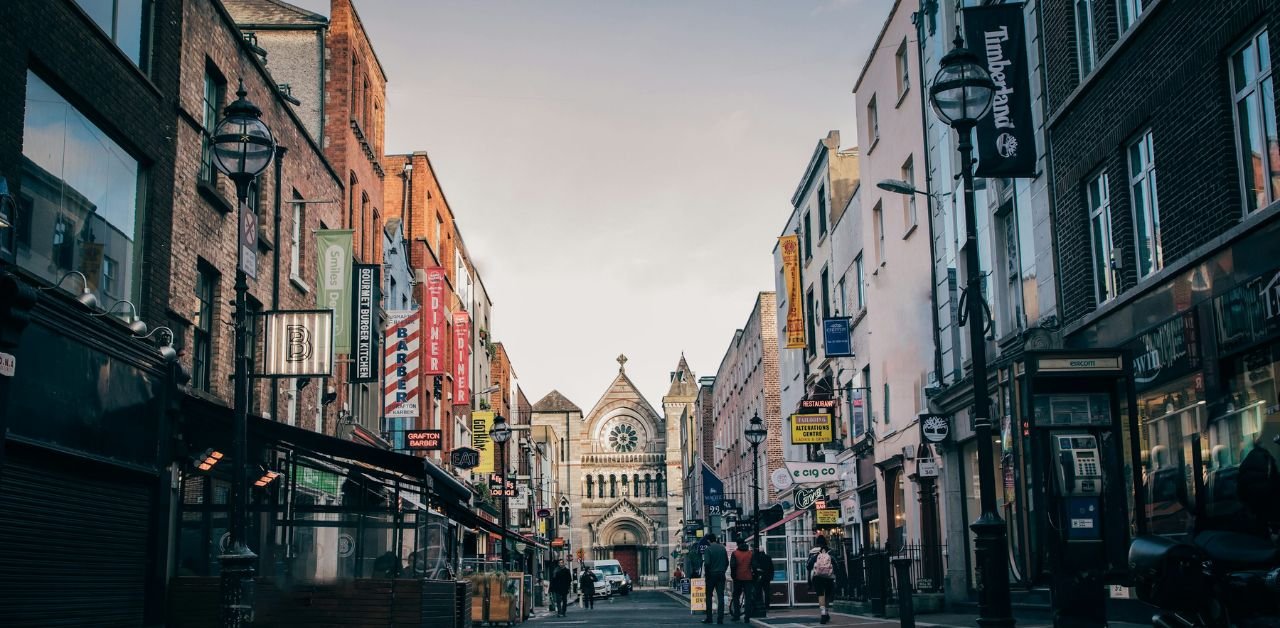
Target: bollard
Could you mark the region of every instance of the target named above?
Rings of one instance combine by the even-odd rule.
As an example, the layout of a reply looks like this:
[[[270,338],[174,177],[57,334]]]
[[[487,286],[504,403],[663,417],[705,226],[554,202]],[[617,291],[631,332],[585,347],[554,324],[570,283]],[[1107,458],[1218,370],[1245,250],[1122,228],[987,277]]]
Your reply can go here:
[[[912,594],[909,570],[911,559],[907,557],[895,557],[892,561],[896,574],[896,579],[898,587],[899,619],[902,628],[915,628]]]

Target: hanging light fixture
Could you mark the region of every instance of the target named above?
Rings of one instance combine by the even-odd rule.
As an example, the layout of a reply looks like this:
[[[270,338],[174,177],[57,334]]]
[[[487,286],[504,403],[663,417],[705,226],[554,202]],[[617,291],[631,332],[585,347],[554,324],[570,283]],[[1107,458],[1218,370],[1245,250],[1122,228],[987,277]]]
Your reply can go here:
[[[119,300],[112,307],[100,313],[91,314],[91,316],[104,316],[114,313],[118,307],[122,304],[128,305],[133,313],[124,321],[134,336],[147,336],[148,328],[147,324],[139,318],[137,307],[131,301],[125,300]]]
[[[82,272],[72,270],[62,275],[57,282],[50,286],[42,286],[37,289],[41,291],[46,291],[61,287],[66,278],[73,276],[77,276],[80,278],[82,285],[81,293],[76,296],[76,300],[91,310],[99,308],[99,299],[89,290],[86,277]]]

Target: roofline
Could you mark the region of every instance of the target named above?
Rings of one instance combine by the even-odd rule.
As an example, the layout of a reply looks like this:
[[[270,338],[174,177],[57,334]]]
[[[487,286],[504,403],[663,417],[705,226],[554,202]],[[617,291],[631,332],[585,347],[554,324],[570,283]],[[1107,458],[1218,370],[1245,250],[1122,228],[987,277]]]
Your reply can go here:
[[[288,24],[266,23],[238,23],[238,26],[243,30],[264,31],[268,30],[273,31],[286,31],[297,30],[301,31],[310,30],[327,30],[329,25],[327,21],[324,23],[306,23]]]
[[[895,0],[887,16],[864,64],[855,82],[852,92],[857,92],[876,54],[893,18],[901,4],[902,0]]]
[[[799,209],[798,202],[811,186],[819,164],[820,159],[827,160],[826,150],[831,150],[824,144],[826,137],[818,141],[812,156],[800,181],[791,199],[791,203],[794,209]]]
[[[377,55],[376,50],[370,37],[356,8],[353,0],[349,0],[347,4],[350,8],[355,21],[358,25],[359,29],[365,40],[381,75],[383,80],[384,86],[388,79],[380,60]],[[332,15],[329,19],[332,20]]]

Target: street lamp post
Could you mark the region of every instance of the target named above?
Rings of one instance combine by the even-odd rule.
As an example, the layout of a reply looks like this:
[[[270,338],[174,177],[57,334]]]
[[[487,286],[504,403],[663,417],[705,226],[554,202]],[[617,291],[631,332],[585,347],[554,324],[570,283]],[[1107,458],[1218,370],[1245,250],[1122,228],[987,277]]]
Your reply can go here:
[[[511,438],[512,430],[502,415],[496,415],[489,434],[492,441],[498,445],[498,458],[497,467],[501,473],[500,477],[501,481],[500,489],[501,493],[501,514],[504,537],[501,541],[501,556],[504,569],[508,568],[507,541],[505,537],[505,531],[509,526],[508,499],[506,495],[506,478],[507,472],[506,468],[505,443]]]
[[[753,459],[753,474],[752,478],[754,507],[752,521],[754,528],[754,537],[757,544],[762,544],[760,537],[760,521],[758,448],[766,439],[768,432],[757,412],[750,421],[748,428],[745,432],[745,438],[752,447]]]
[[[989,411],[985,338],[986,309],[981,287],[974,194],[971,133],[977,121],[987,114],[991,106],[994,84],[977,55],[964,47],[958,27],[954,48],[941,59],[940,68],[929,90],[931,103],[938,116],[956,131],[963,180],[966,233],[966,314],[972,354],[973,402],[973,419],[978,455],[981,507],[981,516],[969,526],[974,533],[979,601],[979,627],[1009,627],[1014,625],[1006,564],[1007,532],[996,506],[992,427]]]
[[[261,110],[245,98],[247,93],[241,80],[236,100],[225,108],[223,118],[215,128],[212,139],[213,161],[217,169],[233,181],[236,187],[238,210],[234,326],[234,370],[233,479],[231,485],[229,547],[220,557],[221,624],[229,628],[235,628],[253,622],[253,581],[257,556],[246,543],[248,478],[247,415],[250,395],[247,346],[248,328],[247,303],[248,281],[243,262],[244,248],[240,245],[249,189],[258,175],[268,166],[274,156],[275,142],[269,129],[261,120]]]

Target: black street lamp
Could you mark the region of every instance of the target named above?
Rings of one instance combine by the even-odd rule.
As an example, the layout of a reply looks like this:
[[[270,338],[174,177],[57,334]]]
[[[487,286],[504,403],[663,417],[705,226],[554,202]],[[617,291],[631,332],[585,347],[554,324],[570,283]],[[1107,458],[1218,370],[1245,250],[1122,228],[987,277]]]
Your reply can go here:
[[[220,583],[222,626],[235,628],[252,622],[253,586],[257,556],[246,544],[248,478],[247,415],[250,395],[247,347],[248,328],[247,303],[248,282],[243,266],[243,247],[239,244],[247,210],[248,191],[256,177],[271,163],[275,150],[275,143],[269,128],[260,120],[261,110],[245,98],[247,93],[241,80],[236,99],[224,109],[224,117],[215,128],[212,139],[213,162],[217,168],[235,183],[238,205],[234,327],[234,379],[233,470],[229,548],[219,556],[221,571]]]
[[[977,444],[981,503],[981,516],[969,526],[974,533],[979,601],[979,627],[1013,627],[1007,564],[1007,532],[996,506],[992,428],[987,390],[987,365],[985,339],[986,305],[983,299],[976,230],[971,133],[978,120],[988,113],[992,103],[994,84],[978,56],[965,47],[958,28],[954,48],[941,59],[940,68],[929,90],[931,103],[937,115],[957,132],[964,193],[967,279],[964,297],[972,355],[973,401],[973,422]]]
[[[757,412],[750,421],[745,433],[746,440],[752,446],[753,460],[753,478],[752,483],[753,487],[754,513],[752,519],[756,543],[763,545],[760,536],[760,520],[758,447],[767,439],[768,432]]]
[[[498,445],[498,460],[495,465],[500,472],[501,510],[502,526],[504,533],[501,543],[501,556],[504,570],[508,568],[507,541],[505,534],[509,524],[506,471],[505,443],[511,438],[512,430],[502,415],[496,415],[489,433],[490,439]]]

